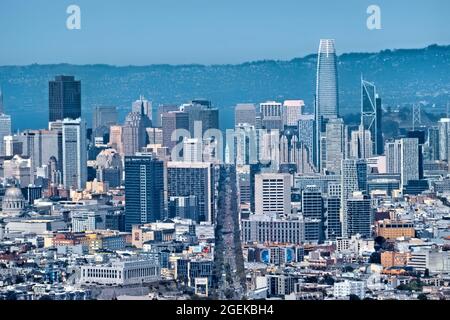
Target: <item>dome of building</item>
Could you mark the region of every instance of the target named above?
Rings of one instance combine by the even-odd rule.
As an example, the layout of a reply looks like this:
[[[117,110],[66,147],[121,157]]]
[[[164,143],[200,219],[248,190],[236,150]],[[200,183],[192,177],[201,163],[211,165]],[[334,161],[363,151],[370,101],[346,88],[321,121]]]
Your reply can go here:
[[[12,187],[7,189],[3,198],[2,203],[2,214],[10,216],[17,216],[21,214],[25,207],[26,201],[20,189],[15,187]]]

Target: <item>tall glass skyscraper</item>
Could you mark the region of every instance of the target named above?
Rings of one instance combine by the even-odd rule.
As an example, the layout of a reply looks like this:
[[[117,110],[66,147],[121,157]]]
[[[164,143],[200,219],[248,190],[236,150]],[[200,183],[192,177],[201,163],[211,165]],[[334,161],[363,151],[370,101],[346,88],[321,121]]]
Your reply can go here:
[[[81,82],[75,80],[74,76],[56,76],[54,81],[49,81],[49,123],[58,120],[62,120],[66,118],[77,119],[81,117]]]
[[[364,130],[370,131],[370,144],[373,150],[362,150],[362,155],[366,155],[370,154],[379,155],[383,154],[383,141],[381,125],[381,118],[382,114],[381,105],[381,100],[378,95],[374,84],[361,79],[361,124]],[[364,148],[368,143],[363,140],[362,146]],[[363,135],[363,139],[367,139],[366,135]]]
[[[62,126],[63,170],[63,183],[66,188],[72,188],[81,189],[85,187],[87,176],[86,126],[85,122],[81,119],[71,120],[73,119],[64,119]]]
[[[320,134],[321,132],[325,132],[325,125],[327,120],[339,117],[338,79],[337,72],[337,59],[334,40],[330,39],[322,39],[320,42],[317,60],[316,88],[315,105],[315,113],[317,125],[316,128],[318,132],[316,139],[318,153],[320,156]],[[320,157],[318,155],[317,160],[316,167],[320,168]]]
[[[151,155],[139,154],[125,157],[125,229],[128,233],[132,230],[132,226],[136,224],[143,224],[156,221],[164,217],[164,166],[163,161],[155,159]]]

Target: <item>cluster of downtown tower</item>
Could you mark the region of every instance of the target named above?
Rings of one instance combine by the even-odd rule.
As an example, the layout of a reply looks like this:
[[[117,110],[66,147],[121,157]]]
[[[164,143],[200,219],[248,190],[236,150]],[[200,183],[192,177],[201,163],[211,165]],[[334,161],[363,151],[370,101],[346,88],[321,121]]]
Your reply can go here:
[[[130,236],[126,242],[135,249],[142,250],[149,243],[184,242],[198,245],[208,232],[214,233],[209,245],[215,247],[210,261],[194,259],[175,259],[175,274],[196,289],[206,283],[207,289],[198,292],[220,298],[243,298],[251,287],[248,283],[249,274],[243,263],[252,261],[276,263],[281,258],[265,252],[272,246],[294,246],[295,253],[283,253],[284,262],[302,260],[305,253],[303,245],[334,245],[340,248],[351,241],[372,241],[378,233],[376,216],[377,206],[383,199],[400,198],[406,195],[416,196],[431,189],[429,182],[424,176],[425,160],[447,161],[450,149],[450,119],[441,119],[437,128],[429,128],[427,132],[414,128],[401,137],[391,140],[385,139],[382,130],[382,101],[374,84],[361,77],[360,125],[355,127],[346,124],[339,112],[338,60],[333,39],[321,40],[317,57],[316,91],[314,97],[313,113],[307,114],[303,99],[237,104],[235,108],[235,128],[226,134],[219,130],[219,109],[206,99],[195,99],[181,105],[160,105],[154,108],[151,101],[142,96],[132,103],[124,122],[119,125],[117,108],[112,106],[95,106],[92,125],[89,129],[81,112],[81,82],[72,76],[57,76],[49,82],[49,124],[47,129],[22,131],[14,135],[11,131],[11,118],[4,113],[3,95],[0,90],[0,144],[3,226],[20,221],[28,212],[35,211],[34,202],[48,201],[70,207],[90,206],[82,201],[96,201],[114,209],[114,218],[105,218],[110,224],[101,222],[97,214],[88,210],[82,214],[70,214],[63,238],[77,237],[73,233],[88,232],[111,228]],[[173,235],[163,226],[178,223],[173,221],[190,221],[185,233]],[[169,246],[159,253],[159,268],[169,268]],[[268,294],[275,294],[271,286],[280,285],[281,277],[269,276],[267,280]],[[249,256],[256,251],[261,253],[257,258]],[[407,224],[398,222],[402,231]]]

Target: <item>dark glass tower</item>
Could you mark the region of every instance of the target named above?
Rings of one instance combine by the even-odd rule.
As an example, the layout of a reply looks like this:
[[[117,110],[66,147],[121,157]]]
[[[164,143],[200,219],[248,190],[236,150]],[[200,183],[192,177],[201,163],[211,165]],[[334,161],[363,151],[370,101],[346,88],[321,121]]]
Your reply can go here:
[[[63,118],[77,119],[81,117],[81,82],[76,80],[73,76],[62,76],[55,76],[55,80],[49,82],[49,121],[51,122],[65,119]]]
[[[142,155],[128,156],[125,157],[125,229],[128,233],[132,230],[132,226],[136,224],[142,224],[156,221],[163,217],[164,205],[164,168],[163,161],[158,160],[149,155],[140,154]]]

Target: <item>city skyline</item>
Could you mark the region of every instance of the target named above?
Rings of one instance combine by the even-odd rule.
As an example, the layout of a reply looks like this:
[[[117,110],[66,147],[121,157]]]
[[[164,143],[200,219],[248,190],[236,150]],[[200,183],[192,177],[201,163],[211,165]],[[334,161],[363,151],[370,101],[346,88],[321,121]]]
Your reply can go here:
[[[191,315],[281,315],[275,299],[298,308],[303,300],[340,301],[375,300],[380,307],[383,300],[450,300],[450,103],[450,46],[433,45],[419,50],[387,50],[374,54],[337,54],[362,35],[348,31],[346,41],[322,31],[322,27],[341,33],[336,17],[347,27],[353,23],[350,10],[338,18],[330,11],[341,5],[330,2],[312,17],[315,24],[309,26],[317,54],[289,61],[264,61],[234,65],[210,66],[197,65],[134,67],[51,65],[0,68],[0,105],[0,300],[145,300],[157,306],[160,300],[170,300],[164,314]],[[198,58],[208,57],[225,35],[219,33],[215,39],[201,39],[207,33],[213,34],[234,5],[193,0],[178,7],[188,20],[184,30],[198,35],[197,41],[175,40],[179,49],[188,41],[191,45],[184,55],[188,60],[196,50],[204,51]],[[117,22],[126,30],[112,28],[119,46],[134,41],[131,53],[148,53],[149,44],[141,36],[159,21],[169,22],[177,15],[149,21],[137,18],[155,15],[144,8],[169,8],[171,1],[155,3],[135,1]],[[366,33],[361,49],[374,45],[374,34],[390,28],[389,9],[400,7],[381,0],[378,5],[359,5],[353,9],[366,7]],[[66,31],[82,40],[97,5],[81,0],[67,7]],[[281,31],[276,12],[264,12],[275,5],[262,0],[257,28],[262,37],[249,46],[258,51],[258,40],[268,44]],[[48,15],[45,34],[53,39],[54,57],[67,50]],[[122,5],[112,1],[98,17],[99,25],[118,16]],[[294,23],[296,3],[285,0],[283,27]],[[93,59],[111,44],[98,31],[90,33],[102,47],[92,46]],[[50,7],[42,6],[53,10],[26,13],[44,17],[65,6],[66,2]],[[247,17],[244,12],[255,9],[250,0],[235,12],[236,17]],[[151,53],[162,54],[171,46],[170,32],[158,35],[169,45]],[[80,59],[83,48],[71,40],[72,59]],[[132,38],[123,40],[130,22],[136,31]],[[169,31],[178,29],[185,20],[177,20],[174,25],[162,27]],[[49,47],[45,42],[33,53],[37,58]],[[399,13],[396,28],[401,29],[404,17]],[[120,55],[120,50],[104,58],[105,62]],[[20,0],[10,10],[26,5]],[[206,14],[219,8],[220,16]],[[209,305],[220,299],[220,309]],[[292,35],[286,34],[279,39],[282,43]],[[317,5],[302,3],[312,11]],[[274,22],[273,35],[266,28]],[[357,2],[349,0],[341,9]],[[232,27],[239,30],[239,18]],[[424,9],[437,9],[428,3]],[[244,45],[241,55],[249,54]]]

